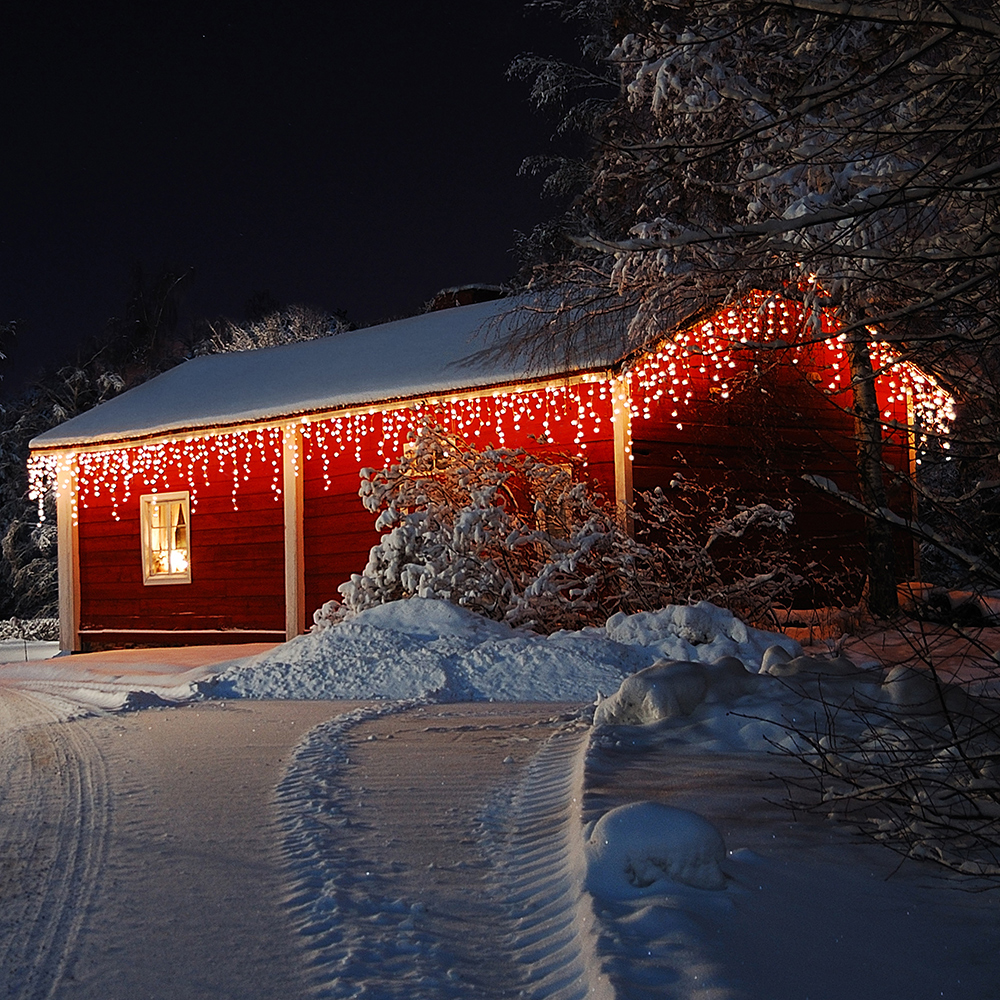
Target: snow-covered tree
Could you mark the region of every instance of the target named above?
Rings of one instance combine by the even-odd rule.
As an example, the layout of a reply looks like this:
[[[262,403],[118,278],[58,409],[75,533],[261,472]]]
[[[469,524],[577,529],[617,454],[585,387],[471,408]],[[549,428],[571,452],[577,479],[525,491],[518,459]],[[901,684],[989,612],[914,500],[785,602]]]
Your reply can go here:
[[[875,0],[867,4],[828,0],[675,0],[550,0],[543,4],[582,26],[586,52],[597,61],[595,73],[563,72],[552,61],[524,56],[513,71],[534,78],[534,99],[542,105],[596,84],[598,90],[569,109],[566,125],[581,125],[594,141],[593,157],[585,166],[561,164],[549,179],[555,187],[577,185],[578,195],[561,230],[562,249],[532,276],[605,282],[631,310],[637,341],[695,324],[720,306],[741,302],[754,290],[778,293],[804,303],[802,339],[820,338],[820,311],[834,309],[846,340],[852,380],[861,504],[875,514],[887,507],[870,341],[890,341],[961,393],[987,384],[1000,333],[1000,7],[992,0],[956,4],[935,0]],[[876,516],[869,520],[869,603],[873,611],[886,614],[896,606],[890,527]]]
[[[677,475],[667,487],[645,497],[636,540],[622,528],[621,513],[602,501],[578,475],[571,459],[534,455],[521,448],[478,448],[428,423],[422,426],[399,461],[381,470],[363,469],[360,496],[383,535],[363,570],[339,588],[343,601],[330,601],[313,616],[319,628],[378,604],[413,596],[446,599],[495,619],[545,632],[602,623],[616,611],[632,612],[709,600],[753,622],[765,622],[777,596],[785,597],[801,580],[790,571],[780,542],[794,520],[790,512],[762,502],[742,506],[731,492],[703,488]]]
[[[341,316],[333,315],[302,305],[284,306],[239,323],[223,318],[211,321],[201,321],[198,325],[199,338],[194,353],[201,355],[237,351],[255,350],[326,337],[350,328]]]

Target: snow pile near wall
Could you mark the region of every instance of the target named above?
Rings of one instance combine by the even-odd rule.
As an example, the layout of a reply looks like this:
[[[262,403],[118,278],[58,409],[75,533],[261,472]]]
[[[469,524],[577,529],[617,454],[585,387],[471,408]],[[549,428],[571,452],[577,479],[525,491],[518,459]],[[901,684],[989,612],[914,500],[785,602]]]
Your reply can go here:
[[[339,624],[297,638],[259,656],[233,665],[218,677],[209,693],[217,697],[327,698],[403,698],[426,697],[447,701],[473,700],[592,701],[597,693],[617,691],[624,678],[667,656],[708,664],[727,656],[737,656],[748,671],[759,671],[765,650],[777,644],[791,658],[802,652],[795,640],[747,627],[729,612],[704,602],[692,607],[669,607],[656,612],[612,616],[605,627],[541,636],[492,621],[445,601],[412,598],[371,608]]]

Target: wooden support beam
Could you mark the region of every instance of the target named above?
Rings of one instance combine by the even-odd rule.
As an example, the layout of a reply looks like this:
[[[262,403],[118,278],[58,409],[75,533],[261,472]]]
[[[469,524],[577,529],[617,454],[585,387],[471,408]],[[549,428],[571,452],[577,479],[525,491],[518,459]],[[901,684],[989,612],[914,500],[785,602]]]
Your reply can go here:
[[[615,483],[615,498],[622,526],[627,533],[632,534],[634,526],[630,515],[634,499],[633,492],[630,388],[628,376],[613,378],[612,387]]]
[[[57,484],[57,528],[58,558],[57,562],[60,630],[60,650],[66,652],[80,651],[80,576],[79,535],[76,517],[77,491],[76,456],[68,455],[59,462]]]
[[[284,565],[286,640],[306,632],[303,513],[304,456],[301,426],[296,423],[285,427],[283,434]]]

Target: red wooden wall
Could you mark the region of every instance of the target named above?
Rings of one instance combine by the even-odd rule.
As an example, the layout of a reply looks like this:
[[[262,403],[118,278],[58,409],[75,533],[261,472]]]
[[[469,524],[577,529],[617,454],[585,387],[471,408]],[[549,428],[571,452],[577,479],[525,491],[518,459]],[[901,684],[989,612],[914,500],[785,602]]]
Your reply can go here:
[[[242,478],[234,506],[232,474],[198,469],[194,476],[176,463],[166,463],[156,483],[158,493],[195,489],[197,497],[191,512],[191,584],[143,585],[138,497],[153,490],[139,479],[132,479],[127,500],[121,483],[115,491],[85,489],[79,513],[81,629],[222,629],[285,630],[283,506],[279,495],[272,492],[273,467],[257,453],[247,460],[245,482]]]
[[[165,449],[154,481],[133,478],[127,496],[120,480],[112,494],[99,474],[84,482],[79,520],[82,629],[285,629],[283,505],[273,486],[280,483],[279,437],[271,437],[257,450],[246,448],[235,458],[173,459]],[[708,375],[689,370],[692,403],[679,407],[666,396],[651,400],[632,422],[633,479],[636,492],[667,485],[675,472],[710,483],[726,483],[780,502],[787,496],[796,508],[796,534],[805,557],[860,559],[861,521],[800,479],[806,471],[832,478],[844,489],[855,489],[853,426],[848,392],[824,393],[807,359],[756,373],[752,359],[742,359],[726,399]],[[493,398],[451,403],[387,415],[377,413],[320,422],[304,428],[303,487],[306,616],[337,595],[339,585],[364,568],[378,534],[358,495],[361,467],[383,468],[398,457],[406,431],[424,416],[480,446],[505,445],[552,457],[584,455],[585,473],[607,500],[615,499],[610,389],[592,383],[561,393],[522,393],[516,406]],[[192,583],[148,586],[142,583],[138,498],[154,484],[160,493],[186,489],[194,492],[191,517]],[[909,459],[904,440],[888,441],[886,459],[906,470]],[[892,504],[905,514],[910,496],[896,489]],[[586,449],[574,438],[583,433]]]
[[[690,405],[678,405],[665,396],[648,404],[647,415],[632,421],[633,481],[636,493],[667,485],[675,472],[707,484],[725,484],[731,489],[776,502],[791,501],[796,517],[791,547],[799,556],[835,568],[842,560],[850,566],[863,565],[863,519],[801,478],[806,472],[832,479],[841,489],[858,495],[851,393],[846,388],[828,392],[822,346],[816,348],[817,358],[803,350],[795,366],[780,357],[766,371],[754,370],[752,359],[740,358],[737,371],[729,373],[731,392],[726,399],[706,374],[693,367],[685,372],[692,395]],[[896,433],[884,439],[884,460],[893,466],[908,472],[910,457],[905,435]],[[909,491],[887,474],[891,507],[906,516],[911,502]],[[900,538],[899,569],[904,573],[912,569],[913,544]],[[891,419],[906,423],[906,403],[893,402]]]
[[[305,443],[304,484],[304,528],[306,617],[328,600],[339,598],[338,587],[365,567],[370,549],[380,538],[374,527],[376,516],[365,509],[358,494],[361,467],[383,468],[398,456],[398,444],[394,451],[378,413],[365,422],[371,433],[359,435],[355,421],[349,442],[343,428],[336,442],[328,424],[312,430]],[[522,447],[534,454],[556,458],[578,454],[573,441],[575,429],[564,411],[554,420],[559,405],[550,401],[518,419],[517,426],[508,413],[503,420],[503,447]],[[593,421],[589,421],[585,448],[586,474],[603,496],[614,500],[614,463],[610,396],[601,399],[599,394],[592,399],[587,396],[587,412],[602,418],[595,432]],[[456,419],[462,419],[461,432],[479,448],[502,444],[489,417],[478,419],[463,409],[460,418],[446,403],[439,410],[426,409],[423,414],[448,430],[457,430]],[[540,444],[542,412],[550,417],[545,444]],[[418,419],[408,410],[405,417],[411,421]]]

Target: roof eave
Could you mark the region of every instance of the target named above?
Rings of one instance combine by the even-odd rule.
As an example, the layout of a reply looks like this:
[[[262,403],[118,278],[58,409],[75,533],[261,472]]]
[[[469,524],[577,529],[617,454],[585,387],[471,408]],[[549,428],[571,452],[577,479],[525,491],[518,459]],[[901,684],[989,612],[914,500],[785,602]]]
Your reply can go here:
[[[112,436],[70,440],[48,444],[36,444],[37,438],[28,442],[31,454],[55,454],[110,450],[173,442],[181,440],[252,431],[303,422],[315,422],[359,413],[402,409],[417,403],[427,405],[446,400],[455,400],[504,392],[528,391],[544,386],[577,384],[591,377],[614,376],[624,367],[624,361],[611,366],[582,368],[531,379],[522,378],[440,392],[424,393],[347,403],[340,406],[292,410],[273,415],[210,425],[204,424],[186,425],[133,435]]]

